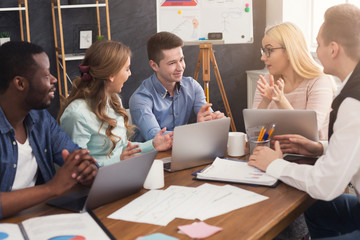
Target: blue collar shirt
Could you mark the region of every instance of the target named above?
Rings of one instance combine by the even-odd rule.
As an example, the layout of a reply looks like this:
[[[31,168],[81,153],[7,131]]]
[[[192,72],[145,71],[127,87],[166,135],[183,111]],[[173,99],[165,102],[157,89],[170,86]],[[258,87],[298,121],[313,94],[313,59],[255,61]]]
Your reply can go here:
[[[143,81],[139,88],[134,92],[129,101],[131,116],[133,122],[138,128],[138,133],[135,139],[137,141],[146,141],[154,138],[156,134],[163,128],[166,127],[168,132],[174,131],[174,127],[186,124],[189,120],[191,113],[193,112],[197,114],[202,105],[206,104],[206,98],[203,89],[199,83],[191,77],[183,77],[175,90],[172,97],[157,78],[156,73],[153,74],[153,75]]]
[[[54,118],[49,114],[47,110],[31,110],[24,120],[24,122],[28,135],[29,142],[32,149],[38,165],[38,176],[36,185],[49,181],[55,175],[55,168],[54,163],[60,166],[64,164],[61,151],[66,148],[70,153],[80,147],[72,142],[65,132],[61,130]],[[0,106],[0,165],[0,192],[8,192],[12,190],[12,186],[14,181],[17,168],[18,154],[18,148],[15,136],[15,131],[8,121],[3,111]],[[1,201],[0,203],[0,219],[2,218],[1,213],[2,212]]]

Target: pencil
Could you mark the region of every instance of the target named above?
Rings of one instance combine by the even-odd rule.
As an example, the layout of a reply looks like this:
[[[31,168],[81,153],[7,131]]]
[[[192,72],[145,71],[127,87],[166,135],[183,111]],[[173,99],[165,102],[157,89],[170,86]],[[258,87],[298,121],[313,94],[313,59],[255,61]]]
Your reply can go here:
[[[272,126],[269,131],[269,135],[268,138],[269,140],[274,131],[275,125],[276,124],[272,124]]]
[[[264,130],[259,141],[263,141],[264,139],[263,138],[266,132],[266,128],[264,128]]]
[[[209,83],[206,83],[206,87],[207,95],[206,93],[207,100],[208,105],[209,103]]]
[[[258,137],[257,141],[260,141],[261,139],[262,134],[264,129],[264,125],[261,129],[261,130]]]
[[[207,104],[209,104],[209,82],[207,82],[206,85],[206,92]],[[207,112],[209,109],[210,108],[207,108]]]
[[[274,128],[272,128],[269,130],[269,134],[268,138],[269,140],[274,130]]]

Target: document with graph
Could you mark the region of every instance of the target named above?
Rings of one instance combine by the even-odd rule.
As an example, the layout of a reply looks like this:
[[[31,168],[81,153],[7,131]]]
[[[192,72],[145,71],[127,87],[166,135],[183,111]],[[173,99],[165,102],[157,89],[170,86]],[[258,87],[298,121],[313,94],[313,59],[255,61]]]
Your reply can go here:
[[[0,239],[14,239],[19,240],[46,239],[50,240],[69,239],[84,239],[88,240],[109,239],[115,239],[96,217],[92,212],[86,212],[82,213],[74,213],[58,214],[31,218],[22,222],[19,224],[4,223],[0,225]]]

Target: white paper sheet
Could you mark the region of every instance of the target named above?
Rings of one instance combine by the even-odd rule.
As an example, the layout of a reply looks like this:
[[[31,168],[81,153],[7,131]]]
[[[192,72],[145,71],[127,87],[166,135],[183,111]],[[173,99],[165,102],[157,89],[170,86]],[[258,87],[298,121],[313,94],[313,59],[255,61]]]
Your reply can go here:
[[[110,218],[128,221],[147,223],[158,225],[165,226],[175,218],[194,219],[198,219],[203,220],[223,214],[233,210],[253,204],[269,198],[231,185],[219,186],[206,183],[196,188],[180,186],[171,186],[165,190],[152,190],[144,194],[117,211],[108,216]]]

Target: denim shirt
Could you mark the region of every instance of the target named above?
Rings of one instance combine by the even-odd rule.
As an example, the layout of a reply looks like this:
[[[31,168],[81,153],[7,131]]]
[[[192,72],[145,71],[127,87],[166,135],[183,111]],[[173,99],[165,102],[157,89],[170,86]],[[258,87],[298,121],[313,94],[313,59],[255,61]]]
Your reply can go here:
[[[31,110],[24,121],[28,135],[29,142],[32,149],[38,165],[38,177],[36,185],[49,181],[55,175],[55,163],[61,166],[63,165],[62,150],[66,149],[70,152],[80,148],[76,144],[72,142],[65,132],[62,131],[53,117],[49,114],[47,110]],[[8,121],[0,106],[0,165],[0,192],[8,192],[12,190],[12,186],[14,181],[17,168],[18,154],[18,148],[15,136],[15,131]],[[0,218],[1,220],[2,207],[0,201]]]
[[[143,81],[139,88],[134,92],[129,101],[131,116],[133,123],[138,127],[140,134],[138,132],[135,139],[137,141],[151,140],[162,128],[167,127],[167,133],[174,130],[175,127],[186,124],[189,120],[192,111],[197,114],[202,105],[206,104],[206,99],[204,91],[199,83],[191,77],[183,77],[176,89],[173,96],[170,96],[168,92],[158,79],[155,72],[153,75]]]

